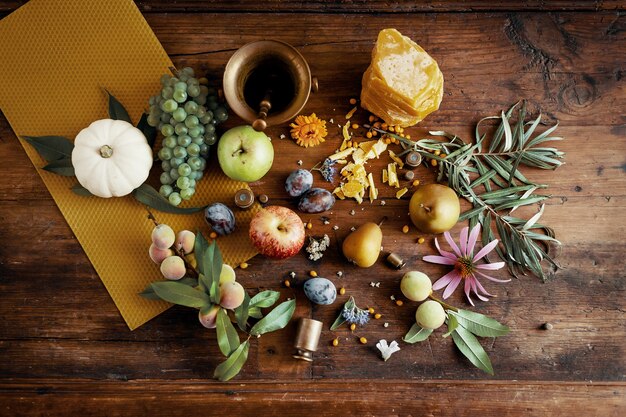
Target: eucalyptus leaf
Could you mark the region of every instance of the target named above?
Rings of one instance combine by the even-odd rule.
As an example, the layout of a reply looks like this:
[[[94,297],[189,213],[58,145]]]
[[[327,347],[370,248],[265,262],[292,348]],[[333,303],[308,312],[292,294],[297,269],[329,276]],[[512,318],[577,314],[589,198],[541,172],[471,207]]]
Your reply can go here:
[[[250,301],[250,307],[266,308],[270,307],[276,303],[280,296],[280,292],[276,291],[267,290],[257,293]]]
[[[203,207],[193,207],[183,208],[174,206],[155,189],[151,186],[145,183],[132,191],[132,195],[141,203],[162,212],[176,214],[192,214],[203,210]]]
[[[245,340],[234,352],[232,352],[224,362],[217,366],[214,373],[214,378],[216,378],[223,382],[231,379],[239,373],[244,363],[247,361],[249,348],[249,341]]]
[[[107,90],[106,90],[108,97],[108,107],[109,117],[114,120],[122,120],[132,124],[131,119],[127,111],[121,103]]]
[[[453,341],[460,351],[469,359],[472,364],[490,375],[494,375],[492,364],[488,356],[474,335],[464,328],[462,327],[457,327],[452,334]]]
[[[250,335],[256,336],[284,328],[290,320],[295,310],[296,305],[295,298],[284,302],[280,304],[254,325],[250,330]]]
[[[62,158],[64,159],[59,159],[51,162],[44,166],[43,169],[50,172],[60,175],[65,176],[75,176],[75,172],[72,163],[71,158]]]
[[[151,285],[155,293],[162,299],[171,303],[194,308],[200,308],[210,304],[210,301],[208,295],[201,291],[179,282],[175,281],[161,281],[152,283]]]
[[[75,184],[71,189],[72,192],[77,195],[85,197],[90,197],[94,195],[88,190],[81,185],[79,184]]]
[[[424,341],[428,338],[433,331],[432,329],[427,329],[423,328],[417,324],[413,324],[411,328],[403,338],[403,341],[411,344]]]
[[[235,317],[237,320],[238,327],[245,332],[247,331],[247,323],[249,315],[250,298],[247,293],[244,293],[244,300],[240,306],[235,309]]]
[[[227,313],[223,308],[219,308],[217,315],[216,325],[217,339],[220,350],[224,356],[228,356],[238,348],[240,344],[240,340],[236,330],[230,320]]]
[[[503,336],[509,333],[510,329],[506,326],[501,324],[496,320],[481,314],[474,312],[460,309],[455,312],[455,311],[448,310],[449,315],[455,317],[458,322],[458,324],[477,336],[486,337],[496,337]]]
[[[50,162],[67,158],[71,159],[71,155],[75,145],[67,138],[59,136],[40,136],[36,137],[32,136],[23,136],[23,139],[33,146],[38,153],[47,161]]]

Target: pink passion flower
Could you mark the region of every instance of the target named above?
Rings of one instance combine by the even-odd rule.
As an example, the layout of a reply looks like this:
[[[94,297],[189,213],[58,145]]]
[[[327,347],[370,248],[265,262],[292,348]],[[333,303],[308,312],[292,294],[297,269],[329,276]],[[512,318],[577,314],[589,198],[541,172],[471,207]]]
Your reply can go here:
[[[441,249],[435,237],[435,245],[441,256],[434,255],[422,257],[425,262],[454,266],[453,270],[436,281],[433,285],[433,290],[446,288],[443,294],[444,300],[450,296],[462,281],[464,281],[464,291],[469,302],[474,305],[470,295],[472,291],[480,300],[488,301],[487,296],[494,296],[487,292],[478,280],[478,276],[496,282],[509,282],[510,280],[500,280],[487,275],[481,271],[498,270],[505,266],[505,262],[485,263],[476,264],[499,244],[497,239],[490,242],[474,255],[474,250],[480,231],[480,227],[478,223],[468,235],[469,227],[463,228],[460,234],[460,248],[456,244],[449,233],[445,231],[444,236],[454,253],[448,252]]]

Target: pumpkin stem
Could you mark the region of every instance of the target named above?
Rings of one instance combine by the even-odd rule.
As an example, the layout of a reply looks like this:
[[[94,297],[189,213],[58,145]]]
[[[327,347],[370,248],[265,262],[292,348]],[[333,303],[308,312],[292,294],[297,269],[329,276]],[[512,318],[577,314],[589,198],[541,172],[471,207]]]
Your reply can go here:
[[[112,148],[108,145],[103,145],[100,149],[100,155],[104,158],[108,158],[112,156],[113,152],[113,148]]]

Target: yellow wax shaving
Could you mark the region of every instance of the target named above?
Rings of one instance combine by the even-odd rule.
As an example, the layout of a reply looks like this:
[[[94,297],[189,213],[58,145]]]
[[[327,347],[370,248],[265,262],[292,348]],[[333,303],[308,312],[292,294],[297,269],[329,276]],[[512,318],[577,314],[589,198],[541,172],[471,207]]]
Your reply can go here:
[[[408,192],[408,189],[405,187],[397,191],[396,196],[397,199],[399,199]]]
[[[348,112],[345,116],[346,119],[350,119],[354,114],[357,110],[357,109],[356,105],[353,109]]]
[[[376,187],[375,186],[372,173],[368,173],[367,179],[369,184],[369,196],[370,202],[373,202],[378,196],[378,191]]]
[[[383,169],[382,172],[382,183],[387,183],[388,181],[388,173],[387,169]]]
[[[348,148],[329,156],[328,158],[332,160],[338,160],[345,159],[346,157],[351,155],[355,150],[354,148]]]
[[[388,171],[388,182],[390,186],[392,186],[399,187],[399,183],[397,175],[396,166],[395,162],[389,164],[387,169]]]
[[[394,160],[397,163],[400,168],[403,168],[404,164],[404,163],[392,150],[388,150],[389,155],[393,161]]]

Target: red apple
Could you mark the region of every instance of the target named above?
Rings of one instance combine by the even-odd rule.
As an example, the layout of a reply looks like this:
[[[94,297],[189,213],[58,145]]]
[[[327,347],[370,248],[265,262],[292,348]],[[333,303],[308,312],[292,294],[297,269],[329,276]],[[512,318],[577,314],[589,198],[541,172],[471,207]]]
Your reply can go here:
[[[274,259],[284,259],[292,256],[299,252],[303,245],[305,240],[305,231],[303,223],[299,216],[293,211],[285,207],[277,206],[268,206],[257,213],[252,219],[250,224],[249,235],[252,242],[261,254]]]

